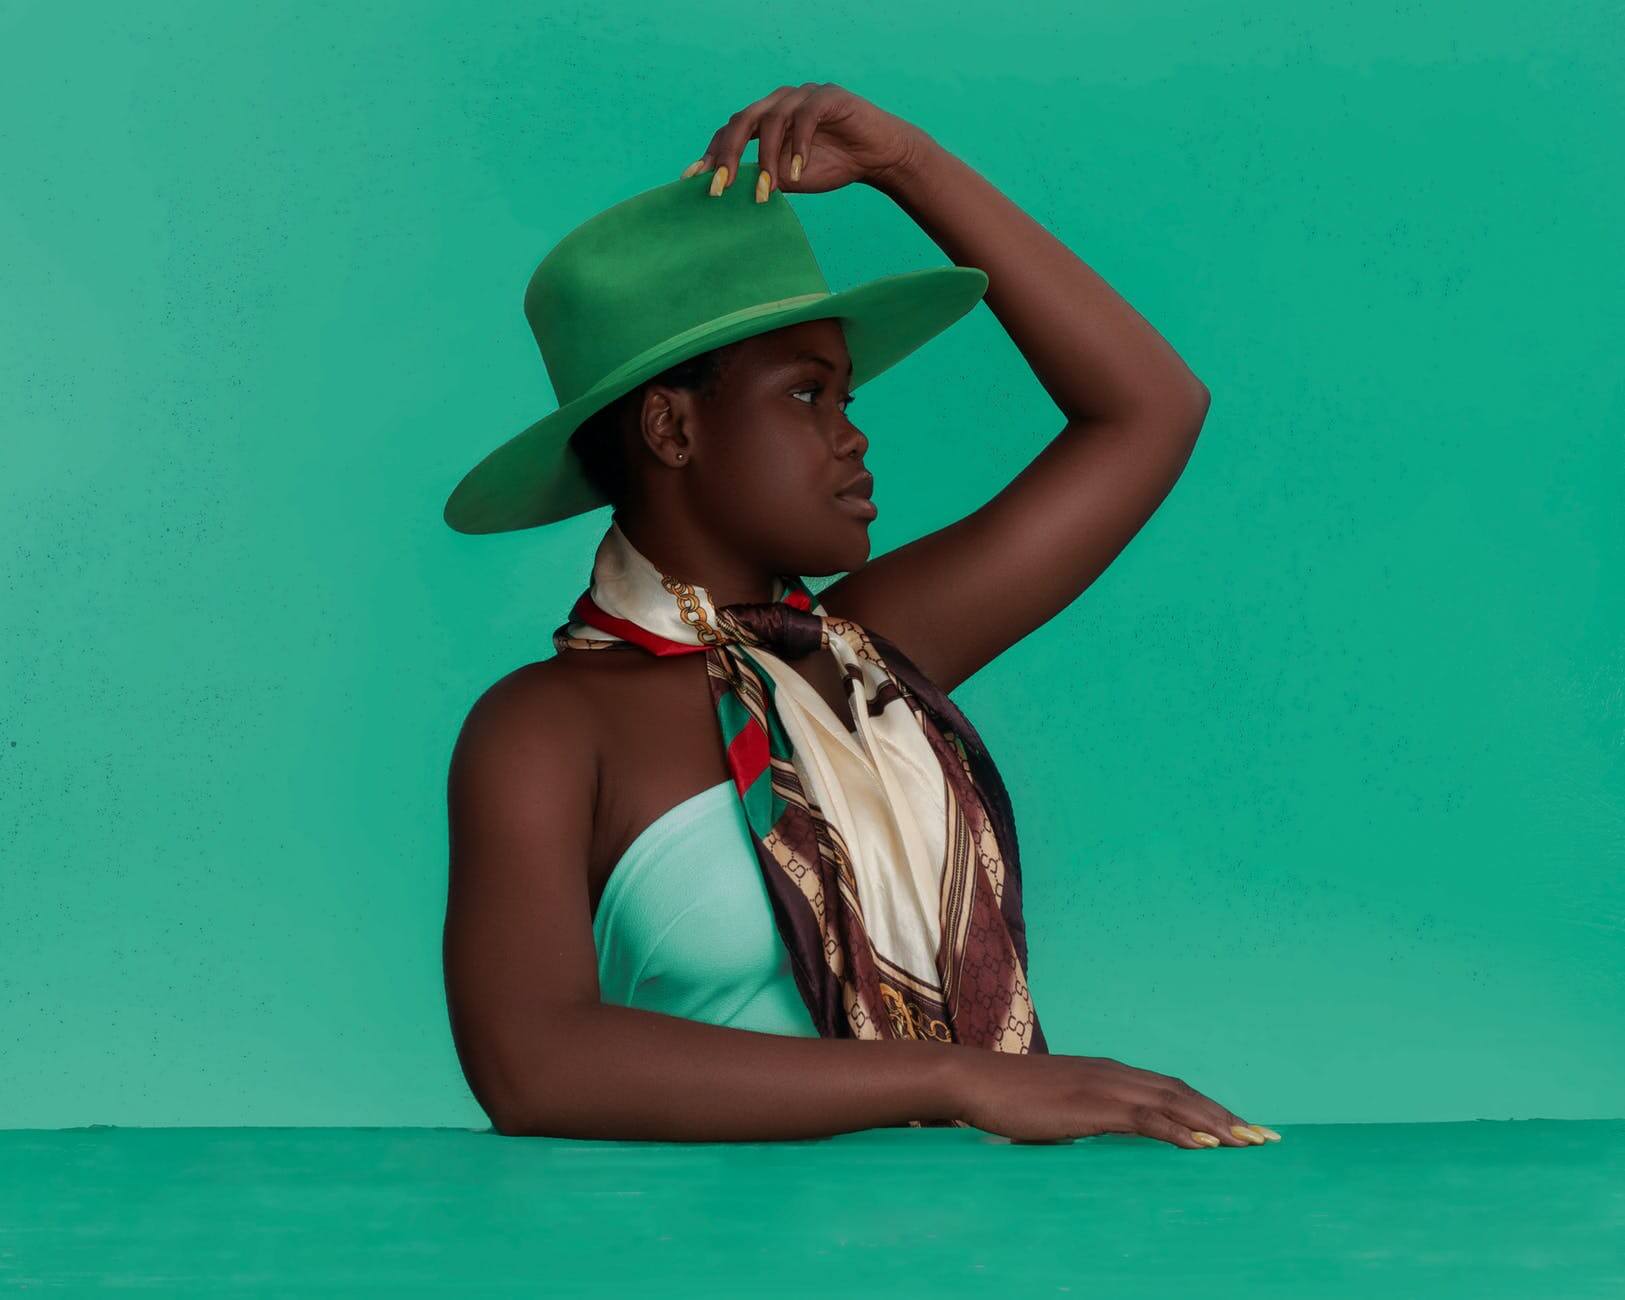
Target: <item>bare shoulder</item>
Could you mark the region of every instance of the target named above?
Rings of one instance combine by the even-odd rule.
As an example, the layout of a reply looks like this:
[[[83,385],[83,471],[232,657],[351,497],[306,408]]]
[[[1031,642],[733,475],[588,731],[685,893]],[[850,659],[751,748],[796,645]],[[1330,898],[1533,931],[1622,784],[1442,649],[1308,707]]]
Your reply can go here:
[[[494,682],[473,702],[462,724],[451,757],[448,791],[454,814],[461,805],[490,798],[501,799],[516,789],[535,791],[541,781],[557,795],[592,794],[598,758],[598,718],[589,677],[572,662],[555,657],[518,668]]]
[[[556,657],[524,665],[496,680],[475,699],[467,714],[458,738],[459,747],[470,741],[478,744],[519,741],[538,721],[549,722],[553,727],[571,730],[590,729],[592,709],[588,676],[580,671],[572,659]]]
[[[588,896],[588,858],[597,789],[597,730],[591,693],[580,690],[571,666],[549,660],[519,668],[490,685],[472,704],[455,743],[448,782],[449,875],[443,949],[446,989],[455,1047],[474,1094],[502,1132],[522,1127],[548,1061],[564,1044],[548,1029],[555,1010],[594,1003],[599,996]]]

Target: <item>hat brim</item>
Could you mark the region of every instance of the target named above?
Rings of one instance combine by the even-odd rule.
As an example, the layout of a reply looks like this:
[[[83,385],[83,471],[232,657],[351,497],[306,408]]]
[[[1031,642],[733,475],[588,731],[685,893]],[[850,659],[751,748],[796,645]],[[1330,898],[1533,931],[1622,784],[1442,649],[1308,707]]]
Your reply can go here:
[[[947,266],[903,272],[790,306],[755,308],[709,323],[705,329],[679,336],[630,361],[582,395],[536,421],[495,449],[464,476],[445,503],[444,521],[461,533],[484,534],[526,529],[552,523],[610,503],[591,484],[567,441],[587,418],[639,384],[684,359],[740,339],[807,320],[840,318],[853,369],[850,387],[854,390],[891,367],[970,311],[985,293],[989,277],[978,267]]]

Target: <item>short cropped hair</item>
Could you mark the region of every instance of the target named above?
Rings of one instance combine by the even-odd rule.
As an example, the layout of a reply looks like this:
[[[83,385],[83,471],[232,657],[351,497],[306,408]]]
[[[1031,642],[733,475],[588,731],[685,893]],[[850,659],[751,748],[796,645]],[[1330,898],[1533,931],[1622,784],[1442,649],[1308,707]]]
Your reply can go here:
[[[577,457],[590,483],[617,509],[627,502],[630,486],[630,469],[622,424],[627,412],[640,410],[646,388],[653,383],[695,392],[707,399],[715,398],[724,372],[737,345],[728,344],[680,361],[588,417],[571,435],[568,444]]]

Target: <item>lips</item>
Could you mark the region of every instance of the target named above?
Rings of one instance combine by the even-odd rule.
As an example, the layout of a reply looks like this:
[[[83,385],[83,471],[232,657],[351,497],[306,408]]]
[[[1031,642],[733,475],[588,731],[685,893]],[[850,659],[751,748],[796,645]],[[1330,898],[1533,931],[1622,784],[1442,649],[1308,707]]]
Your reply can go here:
[[[878,509],[868,494],[868,487],[861,494],[856,490],[836,494],[833,498],[838,507],[848,513],[865,520],[872,520],[878,515]]]
[[[837,490],[836,496],[847,496],[868,498],[872,497],[874,482],[873,475],[867,471],[862,473],[842,488]]]

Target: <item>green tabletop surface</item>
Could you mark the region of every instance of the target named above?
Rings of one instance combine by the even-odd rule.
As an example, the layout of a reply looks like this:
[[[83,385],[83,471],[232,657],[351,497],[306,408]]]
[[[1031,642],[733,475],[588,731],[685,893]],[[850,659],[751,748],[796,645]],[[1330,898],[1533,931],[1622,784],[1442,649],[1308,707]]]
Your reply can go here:
[[[1264,1146],[1193,1151],[1124,1134],[1025,1146],[972,1129],[882,1129],[794,1143],[662,1143],[520,1138],[452,1128],[92,1128],[0,1131],[0,1291],[52,1295],[111,1289],[159,1294],[617,1295],[1072,1295],[1080,1297],[1625,1297],[1625,1120],[1276,1126],[1284,1140]]]

